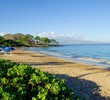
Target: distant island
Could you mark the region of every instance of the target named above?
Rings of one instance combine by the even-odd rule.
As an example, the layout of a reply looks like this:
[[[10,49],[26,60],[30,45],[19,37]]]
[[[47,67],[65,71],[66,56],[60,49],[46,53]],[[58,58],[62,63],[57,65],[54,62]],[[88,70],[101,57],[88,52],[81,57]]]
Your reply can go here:
[[[0,36],[0,46],[8,46],[19,47],[23,46],[27,47],[31,47],[46,46],[58,46],[59,44],[59,42],[54,39],[50,39],[47,37],[43,37],[35,36],[35,37],[29,34],[23,35],[25,34],[19,33],[15,33],[17,34],[5,34],[4,36]]]

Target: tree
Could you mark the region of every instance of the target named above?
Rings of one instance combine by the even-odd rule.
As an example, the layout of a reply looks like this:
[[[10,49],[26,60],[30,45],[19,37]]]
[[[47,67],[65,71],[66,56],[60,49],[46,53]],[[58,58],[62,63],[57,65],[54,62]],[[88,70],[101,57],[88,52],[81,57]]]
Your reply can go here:
[[[17,34],[13,34],[16,39],[19,40],[17,39],[21,40],[21,38],[25,35],[21,33],[15,33]]]
[[[47,45],[50,43],[50,39],[46,38],[48,37],[44,37],[39,40],[44,44]]]
[[[1,44],[4,46],[15,46],[13,47],[17,46],[21,46],[23,45],[13,40],[3,40],[5,41]]]
[[[50,42],[53,46],[56,42],[56,40],[54,39],[50,39]]]
[[[58,44],[60,43],[56,41],[55,44],[56,42],[56,46],[60,45]]]
[[[44,46],[48,46],[49,45],[54,46],[58,45],[58,42],[54,39],[50,39],[46,37],[40,38],[39,36],[35,36],[33,39],[33,36],[29,34],[23,35],[25,34],[19,33],[15,33],[17,34],[6,34],[2,37],[1,35],[0,38],[0,44],[3,45],[8,45],[9,44],[11,47],[11,45],[15,46],[13,45],[21,46],[37,46],[36,43],[39,45]],[[9,40],[10,40],[12,41],[8,41]],[[7,42],[11,42],[9,43]],[[13,44],[12,43],[13,41]]]
[[[35,36],[34,39],[36,40],[37,44],[39,43],[40,39],[40,37],[39,36]]]
[[[6,34],[3,36],[5,40],[16,40],[16,37],[12,34]]]
[[[4,39],[1,35],[0,37],[0,42],[1,44],[4,40]]]
[[[59,42],[54,39],[50,39],[50,41],[51,45],[56,46],[60,45],[59,44]]]
[[[33,39],[33,36],[29,34],[24,35],[31,39]]]

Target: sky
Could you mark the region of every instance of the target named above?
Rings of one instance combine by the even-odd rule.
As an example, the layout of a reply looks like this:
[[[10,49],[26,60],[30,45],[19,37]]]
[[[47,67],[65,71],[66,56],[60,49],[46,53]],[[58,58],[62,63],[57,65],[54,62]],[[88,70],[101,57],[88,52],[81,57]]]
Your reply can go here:
[[[69,41],[74,42],[74,40],[79,40],[95,41],[110,42],[110,0],[0,0],[0,35],[7,34],[5,33],[10,33],[14,34],[17,33],[30,34],[34,36],[38,35],[42,37],[47,36],[51,38],[60,39],[58,40],[62,39],[62,41]]]

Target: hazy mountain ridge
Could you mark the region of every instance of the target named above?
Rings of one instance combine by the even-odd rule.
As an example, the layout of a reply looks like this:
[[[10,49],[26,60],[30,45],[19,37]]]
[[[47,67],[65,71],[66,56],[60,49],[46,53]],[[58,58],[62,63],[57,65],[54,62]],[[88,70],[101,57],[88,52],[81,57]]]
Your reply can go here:
[[[66,42],[62,42],[62,44],[110,44],[109,42],[94,41],[84,40],[74,40],[74,42],[72,41],[73,42],[70,41]]]

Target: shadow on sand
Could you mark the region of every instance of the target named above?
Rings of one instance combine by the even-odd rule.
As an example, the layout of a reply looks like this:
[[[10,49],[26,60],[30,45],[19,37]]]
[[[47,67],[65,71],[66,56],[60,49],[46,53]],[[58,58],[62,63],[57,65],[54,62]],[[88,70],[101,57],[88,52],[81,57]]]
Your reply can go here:
[[[30,66],[38,66],[51,65],[60,65],[71,64],[71,62],[18,62],[16,63],[21,63],[28,64]],[[74,64],[73,61],[72,64]]]
[[[100,92],[100,87],[95,83],[91,81],[83,79],[81,79],[79,75],[79,77],[71,77],[67,75],[63,74],[62,75],[60,74],[56,74],[56,77],[59,78],[64,78],[66,80],[65,83],[67,86],[67,87],[72,89],[76,95],[82,98],[85,97],[86,99],[87,100],[110,100],[110,97],[106,97],[106,98],[102,96],[101,96],[99,92]]]

